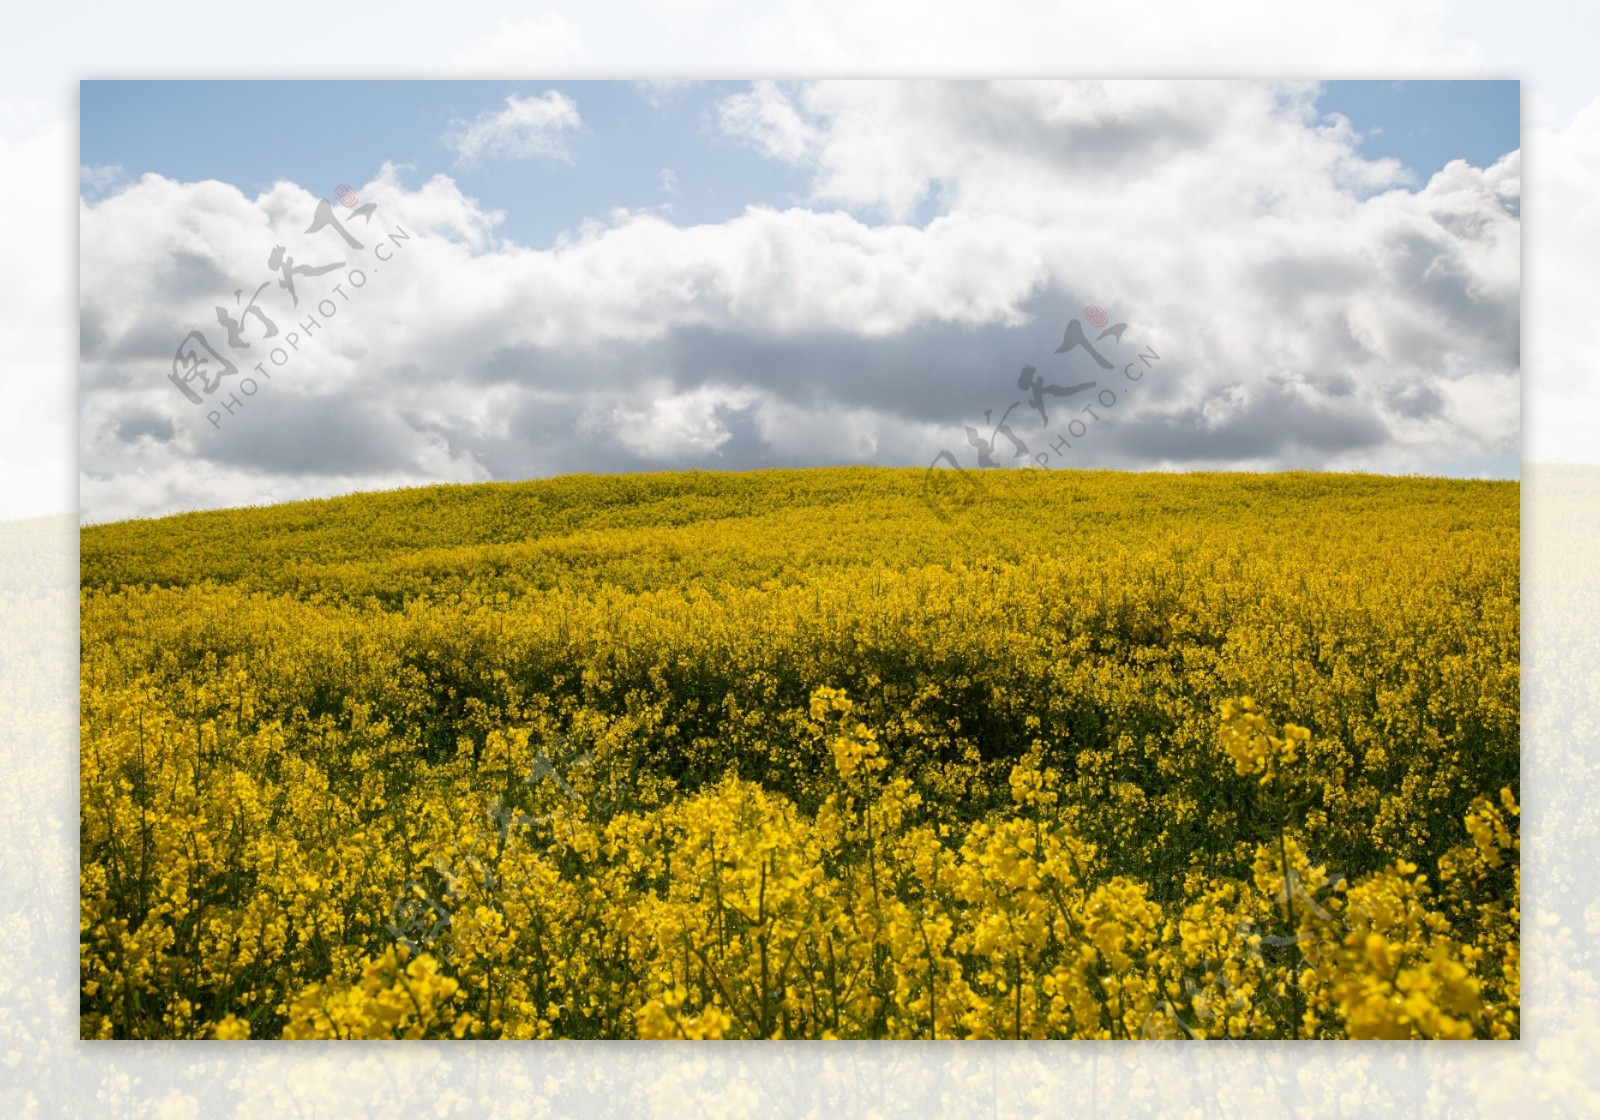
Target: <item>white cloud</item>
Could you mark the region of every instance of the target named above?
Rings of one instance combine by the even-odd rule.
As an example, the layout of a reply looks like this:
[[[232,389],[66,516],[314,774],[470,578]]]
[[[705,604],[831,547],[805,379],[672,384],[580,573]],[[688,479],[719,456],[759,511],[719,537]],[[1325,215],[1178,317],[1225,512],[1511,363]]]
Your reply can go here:
[[[771,397],[762,400],[755,418],[760,436],[780,460],[790,462],[870,462],[878,458],[880,431],[893,427],[870,409],[842,409],[835,407],[802,407]],[[924,446],[917,446],[912,454],[924,458],[932,456]]]
[[[725,97],[718,105],[718,119],[723,130],[748,141],[769,156],[790,162],[799,162],[809,156],[817,138],[817,130],[805,120],[780,86],[773,81],[756,81],[750,91]]]
[[[640,400],[617,403],[586,415],[583,427],[592,434],[613,440],[644,459],[669,462],[717,453],[731,437],[723,413],[748,407],[757,397],[752,391],[707,386],[684,393],[672,393],[670,383],[655,386],[647,382],[638,385]]]
[[[303,233],[316,198],[290,183],[253,198],[221,183],[182,184],[151,176],[83,209],[83,498],[90,517],[260,499],[240,480],[257,471],[265,495],[420,480],[703,463],[727,466],[861,460],[926,464],[942,444],[966,452],[964,426],[1015,399],[1016,369],[1030,361],[1055,378],[1069,369],[1050,354],[1066,320],[1091,299],[1107,307],[1169,363],[1084,451],[1086,465],[1423,468],[1515,455],[1517,431],[1520,155],[1483,169],[1456,163],[1415,189],[1392,164],[1362,160],[1348,125],[1317,120],[1306,84],[844,84],[756,86],[729,119],[749,137],[792,111],[805,142],[774,141],[812,173],[813,204],[781,210],[757,207],[717,224],[677,226],[658,213],[619,211],[538,251],[499,239],[498,220],[443,176],[409,187],[390,169],[359,192],[380,205],[372,233],[401,226],[414,237],[273,385],[218,431],[166,381],[176,342],[261,273],[273,243],[320,261]],[[937,214],[920,225],[882,219],[928,199]]]
[[[505,108],[495,112],[484,112],[470,122],[458,122],[445,141],[457,154],[458,166],[472,166],[487,158],[514,159],[548,158],[571,163],[571,157],[566,147],[565,133],[579,128],[582,122],[576,104],[561,91],[551,90],[539,96],[521,97],[508,95]]]
[[[767,146],[814,169],[814,200],[902,219],[935,194],[948,214],[1025,240],[1053,281],[1136,314],[1188,357],[1192,372],[1166,403],[1170,412],[1216,408],[1236,376],[1255,382],[1285,371],[1298,378],[1354,380],[1368,417],[1350,436],[1417,426],[1389,402],[1398,386],[1467,377],[1495,379],[1499,410],[1471,407],[1461,392],[1433,394],[1444,414],[1430,430],[1439,450],[1456,440],[1476,454],[1515,454],[1517,434],[1520,155],[1486,170],[1455,163],[1417,191],[1396,161],[1362,159],[1348,120],[1318,121],[1309,83],[997,83],[981,98],[963,83],[817,82],[801,86],[792,98],[771,85],[747,95],[723,119],[737,135],[753,135],[750,118],[787,121],[785,135],[805,135],[805,144]],[[1307,408],[1345,408],[1331,396]]]
[[[931,191],[942,186],[965,209],[1048,211],[1064,191],[1079,201],[1089,195],[1098,207],[1118,207],[1114,185],[1121,180],[1165,185],[1188,166],[1213,173],[1223,148],[1234,147],[1238,156],[1220,187],[1245,204],[1256,200],[1236,190],[1240,176],[1257,174],[1242,158],[1262,151],[1273,171],[1287,170],[1314,190],[1347,187],[1368,191],[1410,181],[1397,161],[1362,159],[1356,148],[1358,137],[1343,117],[1326,124],[1315,120],[1316,83],[1029,81],[976,82],[851,80],[798,83],[793,96],[775,83],[762,82],[719,103],[719,122],[728,133],[753,143],[770,156],[813,168],[815,199],[905,219]],[[1169,172],[1154,164],[1179,161]]]

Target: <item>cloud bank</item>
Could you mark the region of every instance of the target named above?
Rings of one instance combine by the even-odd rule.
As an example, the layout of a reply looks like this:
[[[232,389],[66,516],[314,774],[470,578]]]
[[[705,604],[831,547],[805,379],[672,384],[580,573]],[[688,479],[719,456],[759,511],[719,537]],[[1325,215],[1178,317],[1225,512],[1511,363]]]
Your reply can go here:
[[[85,519],[98,520],[430,482],[520,478],[564,472],[868,462],[924,466],[944,447],[972,460],[964,429],[1018,400],[1018,370],[1029,363],[1055,383],[1096,375],[1086,354],[1052,355],[1067,322],[1093,302],[1129,325],[1120,356],[1148,346],[1161,365],[1058,465],[1137,468],[1354,469],[1464,473],[1514,472],[1519,432],[1520,153],[1484,169],[1457,162],[1420,184],[1394,162],[1364,160],[1349,122],[1318,116],[1314,84],[1208,82],[760,82],[718,104],[712,126],[807,175],[811,196],[787,208],[756,205],[718,225],[677,226],[653,211],[617,212],[536,248],[497,235],[500,220],[443,175],[412,183],[392,167],[358,191],[377,208],[365,219],[336,206],[357,251],[326,227],[309,234],[319,199],[292,182],[251,197],[223,182],[181,183],[150,175],[81,204],[81,497]],[[561,156],[582,107],[553,94],[511,101],[454,133],[462,160]],[[280,244],[306,266],[347,260],[345,269],[296,278],[299,308],[274,284],[260,296],[281,335],[243,317],[245,349],[224,351],[218,306],[237,319]],[[194,405],[168,380],[178,342],[199,328],[241,371]],[[328,299],[334,308],[287,350],[282,340]],[[1048,437],[1025,404],[1019,435]],[[237,388],[260,361],[253,394]],[[240,406],[214,419],[227,392]]]

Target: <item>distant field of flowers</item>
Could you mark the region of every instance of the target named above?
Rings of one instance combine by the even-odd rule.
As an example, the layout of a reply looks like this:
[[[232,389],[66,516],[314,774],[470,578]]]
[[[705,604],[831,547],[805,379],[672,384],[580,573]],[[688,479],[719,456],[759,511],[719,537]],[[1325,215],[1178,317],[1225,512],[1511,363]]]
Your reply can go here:
[[[84,1038],[1508,1038],[1519,1037],[1519,485],[1336,474],[1142,474],[994,471],[966,509],[930,509],[921,471],[849,469],[595,477],[402,491],[84,528],[81,537],[81,1033]]]

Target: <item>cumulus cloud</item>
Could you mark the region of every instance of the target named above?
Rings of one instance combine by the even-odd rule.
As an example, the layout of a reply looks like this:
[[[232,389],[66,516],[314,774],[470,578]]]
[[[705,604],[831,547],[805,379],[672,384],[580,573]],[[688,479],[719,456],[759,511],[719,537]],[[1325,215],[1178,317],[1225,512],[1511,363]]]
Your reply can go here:
[[[750,91],[725,97],[718,105],[718,120],[724,132],[747,141],[769,156],[789,162],[798,162],[806,158],[818,140],[817,131],[804,118],[777,83],[770,81],[756,81]]]
[[[507,96],[505,109],[482,113],[470,122],[458,121],[444,140],[457,154],[457,166],[472,166],[486,159],[522,159],[547,158],[571,163],[571,157],[566,147],[565,134],[580,127],[582,122],[576,104],[562,92],[551,90],[541,95],[527,97]]]
[[[870,461],[923,466],[943,447],[972,462],[965,429],[1018,403],[1018,369],[1031,363],[1053,384],[1101,377],[1084,352],[1054,355],[1066,322],[1096,301],[1129,328],[1101,345],[1121,363],[1145,347],[1161,360],[1061,466],[1478,470],[1515,456],[1519,426],[1519,153],[1484,169],[1456,162],[1420,185],[1391,162],[1363,160],[1348,123],[1317,116],[1314,87],[1299,83],[826,83],[758,84],[720,104],[714,125],[809,174],[811,199],[788,209],[754,206],[719,224],[676,225],[658,213],[619,211],[534,249],[498,237],[499,220],[442,176],[409,185],[391,168],[359,191],[379,207],[368,222],[346,215],[364,249],[347,253],[328,230],[306,234],[317,197],[288,182],[252,198],[224,183],[178,183],[150,175],[82,208],[83,492],[86,516],[106,518],[416,482],[686,466],[729,467]],[[269,249],[281,243],[308,263],[347,258],[366,278],[243,405],[216,425],[168,381],[177,341],[260,282]],[[1024,403],[1010,415],[1034,451],[1060,436]],[[320,301],[333,275],[302,280]]]
[[[748,390],[703,386],[680,394],[667,385],[658,387],[646,384],[640,386],[639,400],[613,403],[585,417],[585,426],[591,434],[604,438],[613,437],[625,448],[642,458],[665,461],[697,459],[719,452],[731,437],[726,416],[750,406],[756,395]]]

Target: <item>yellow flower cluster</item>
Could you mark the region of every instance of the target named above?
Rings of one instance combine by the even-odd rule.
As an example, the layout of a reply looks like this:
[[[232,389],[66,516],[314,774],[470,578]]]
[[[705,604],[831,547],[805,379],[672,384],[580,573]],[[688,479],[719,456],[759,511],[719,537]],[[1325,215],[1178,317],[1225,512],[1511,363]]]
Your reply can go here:
[[[439,973],[436,960],[426,953],[407,961],[408,951],[404,946],[393,946],[379,958],[362,962],[360,980],[349,986],[321,982],[309,986],[291,1000],[283,1036],[287,1039],[417,1039],[447,1035],[458,1039],[471,1027],[471,1016],[456,1014],[452,1003],[459,994],[458,982]]]
[[[81,1031],[86,1038],[999,1038],[1518,1037],[1517,493],[1507,484],[1317,476],[995,475],[980,523],[931,517],[912,472],[844,470],[599,479],[407,492],[90,528],[83,532],[81,764]]]
[[[1233,762],[1238,776],[1259,774],[1262,785],[1270,783],[1279,771],[1293,766],[1303,745],[1310,741],[1309,729],[1287,722],[1281,729],[1275,729],[1257,710],[1253,699],[1246,697],[1235,701],[1224,701],[1221,707],[1222,724],[1221,737],[1222,746]]]
[[[849,716],[853,706],[842,690],[824,687],[814,692],[811,699],[812,720],[821,721],[834,714],[841,717],[838,732],[830,738],[829,744],[834,764],[841,778],[847,781],[881,772],[886,766],[874,730]]]

